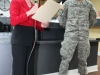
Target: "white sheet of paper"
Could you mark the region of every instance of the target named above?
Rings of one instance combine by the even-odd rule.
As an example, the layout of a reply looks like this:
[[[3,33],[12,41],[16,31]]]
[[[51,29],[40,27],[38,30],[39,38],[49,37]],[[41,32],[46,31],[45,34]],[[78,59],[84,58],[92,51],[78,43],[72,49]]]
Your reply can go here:
[[[41,6],[32,17],[34,19],[41,22],[45,22],[50,21],[52,17],[56,14],[59,9],[60,9],[61,5],[52,0],[48,0],[44,3],[45,4]]]

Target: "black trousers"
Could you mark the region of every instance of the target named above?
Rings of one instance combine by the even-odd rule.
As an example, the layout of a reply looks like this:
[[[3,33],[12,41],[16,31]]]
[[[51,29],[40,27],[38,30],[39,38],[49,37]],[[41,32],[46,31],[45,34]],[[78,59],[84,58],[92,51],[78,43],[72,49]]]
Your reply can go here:
[[[25,46],[16,44],[12,44],[12,54],[13,60],[12,71],[12,75],[26,75],[26,70],[27,64],[26,66],[28,58],[30,53],[32,49],[32,46]],[[28,70],[28,73],[29,71],[28,75],[34,75],[34,71],[33,73],[34,69],[34,59],[33,59],[30,58]],[[33,54],[32,53],[32,58],[33,58]]]

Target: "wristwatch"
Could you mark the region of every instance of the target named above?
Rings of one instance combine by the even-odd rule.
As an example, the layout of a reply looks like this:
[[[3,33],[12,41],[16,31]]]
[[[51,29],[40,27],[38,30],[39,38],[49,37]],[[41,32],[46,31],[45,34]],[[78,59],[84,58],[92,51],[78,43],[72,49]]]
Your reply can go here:
[[[8,11],[10,6],[10,1],[8,0],[0,0],[0,10],[3,11]]]

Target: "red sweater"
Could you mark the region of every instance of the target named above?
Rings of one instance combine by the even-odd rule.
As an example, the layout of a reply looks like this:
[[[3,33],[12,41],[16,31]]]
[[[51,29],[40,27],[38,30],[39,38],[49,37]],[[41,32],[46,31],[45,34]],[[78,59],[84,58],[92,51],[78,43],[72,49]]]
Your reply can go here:
[[[35,23],[35,22],[36,21],[31,18],[32,16],[27,17],[27,16],[26,12],[30,10],[32,8],[29,8],[25,0],[12,0],[10,6],[10,22],[12,26],[15,26],[19,24],[20,25],[25,26],[34,27]],[[36,24],[36,29],[41,30],[42,30],[41,25],[41,23],[37,21]],[[34,6],[34,5],[33,4],[33,6]]]

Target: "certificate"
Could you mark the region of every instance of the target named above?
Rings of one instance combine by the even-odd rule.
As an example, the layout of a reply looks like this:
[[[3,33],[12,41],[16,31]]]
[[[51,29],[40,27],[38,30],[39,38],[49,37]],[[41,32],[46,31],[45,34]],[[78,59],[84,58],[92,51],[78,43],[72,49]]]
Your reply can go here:
[[[52,0],[48,0],[44,3],[45,4],[41,6],[32,17],[34,19],[41,22],[46,22],[51,20],[51,19],[57,12],[61,7],[61,5],[56,2]]]

